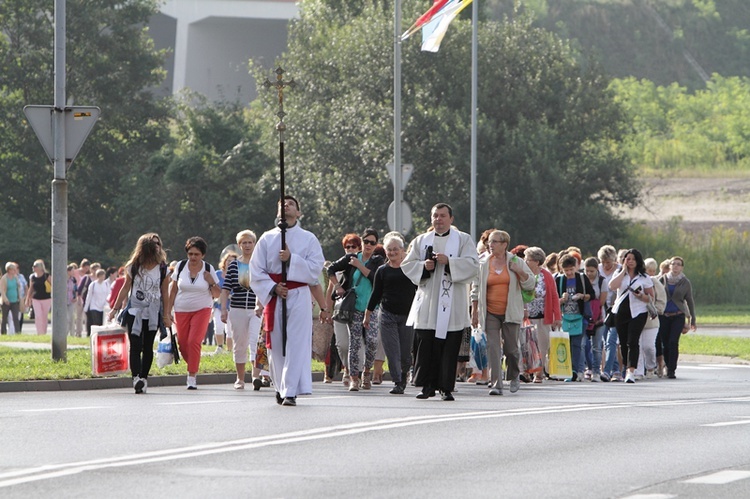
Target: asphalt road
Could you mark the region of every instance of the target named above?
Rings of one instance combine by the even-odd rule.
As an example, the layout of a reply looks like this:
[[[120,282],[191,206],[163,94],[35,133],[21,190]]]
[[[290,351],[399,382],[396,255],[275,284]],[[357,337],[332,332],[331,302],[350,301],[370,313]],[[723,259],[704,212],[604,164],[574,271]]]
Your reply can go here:
[[[416,400],[413,386],[402,396],[389,395],[387,383],[352,395],[339,384],[314,383],[314,395],[299,398],[297,407],[278,407],[272,391],[234,391],[230,385],[202,385],[194,393],[177,386],[152,387],[147,395],[134,395],[131,389],[0,393],[0,497],[118,497],[149,496],[199,497],[461,497],[573,497],[663,498],[750,497],[750,365],[681,363],[676,380],[656,379],[634,384],[545,382],[541,385],[524,385],[517,394],[490,398],[485,387],[459,383],[455,401]]]

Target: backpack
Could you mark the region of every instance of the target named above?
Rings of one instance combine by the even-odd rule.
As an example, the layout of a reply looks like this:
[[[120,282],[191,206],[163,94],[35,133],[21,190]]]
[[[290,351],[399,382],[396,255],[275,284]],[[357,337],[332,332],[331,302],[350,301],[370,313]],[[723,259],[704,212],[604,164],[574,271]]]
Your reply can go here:
[[[178,267],[177,274],[179,278],[179,276],[183,270],[188,261],[189,260],[183,260],[179,262]],[[204,261],[204,269],[207,273],[211,271],[211,265],[207,262]]]

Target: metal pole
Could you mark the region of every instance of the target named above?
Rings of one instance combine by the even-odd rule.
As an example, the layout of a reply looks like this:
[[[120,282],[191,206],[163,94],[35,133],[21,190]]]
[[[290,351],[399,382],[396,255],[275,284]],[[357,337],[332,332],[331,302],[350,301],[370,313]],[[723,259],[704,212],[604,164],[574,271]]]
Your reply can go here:
[[[54,67],[54,162],[52,188],[52,219],[51,223],[52,267],[52,360],[57,361],[65,361],[67,356],[67,314],[66,297],[68,245],[68,231],[65,126],[66,84],[66,0],[55,0]]]
[[[401,140],[401,113],[402,109],[401,92],[401,42],[400,38],[401,30],[401,17],[402,11],[401,6],[402,0],[396,0],[394,6],[394,101],[394,120],[393,124],[394,136],[394,230],[401,232],[403,227],[402,192],[403,194],[402,175]]]
[[[471,75],[471,171],[470,175],[471,179],[470,192],[470,232],[472,237],[476,242],[477,236],[476,204],[477,190],[477,123],[478,101],[477,97],[478,89],[478,8],[479,0],[474,0],[472,7],[472,52]]]

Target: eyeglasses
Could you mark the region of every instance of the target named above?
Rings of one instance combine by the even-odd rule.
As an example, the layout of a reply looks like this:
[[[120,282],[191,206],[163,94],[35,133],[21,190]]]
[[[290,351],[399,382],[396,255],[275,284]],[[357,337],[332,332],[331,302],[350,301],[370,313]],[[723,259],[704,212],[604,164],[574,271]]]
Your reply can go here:
[[[359,247],[360,246],[354,245],[344,245],[345,249],[358,249]]]
[[[503,243],[507,243],[507,241],[495,240],[490,240],[487,242],[492,243],[499,244]]]
[[[363,242],[364,244],[373,246],[377,245],[377,241],[367,240],[363,240]]]

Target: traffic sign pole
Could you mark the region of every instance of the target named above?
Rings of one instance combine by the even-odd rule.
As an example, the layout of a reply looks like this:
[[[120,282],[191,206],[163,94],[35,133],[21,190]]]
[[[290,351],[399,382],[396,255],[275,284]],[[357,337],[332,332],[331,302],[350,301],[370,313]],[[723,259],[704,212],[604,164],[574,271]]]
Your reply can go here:
[[[51,229],[52,263],[52,358],[55,361],[65,361],[67,357],[67,290],[68,228],[65,131],[66,77],[66,0],[55,0],[54,71],[54,113],[53,126],[54,148],[52,192],[52,224]]]

